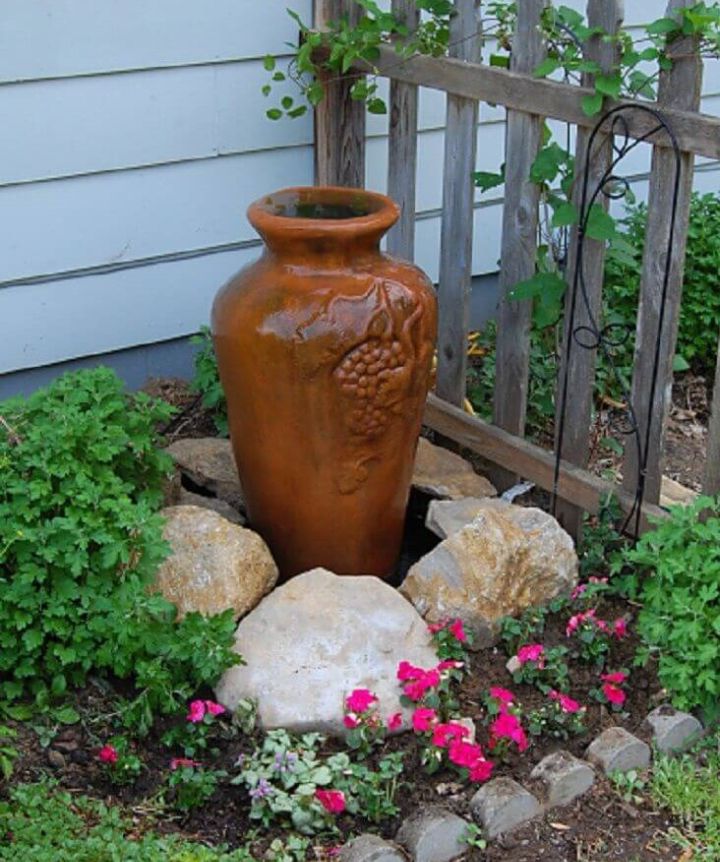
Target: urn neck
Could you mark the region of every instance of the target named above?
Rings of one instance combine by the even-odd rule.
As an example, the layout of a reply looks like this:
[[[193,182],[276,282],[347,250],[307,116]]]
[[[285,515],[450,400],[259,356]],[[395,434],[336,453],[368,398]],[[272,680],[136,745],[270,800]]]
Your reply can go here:
[[[327,186],[290,188],[277,191],[254,202],[248,209],[248,218],[273,255],[297,264],[347,265],[378,254],[380,239],[399,218],[399,210],[396,204],[386,196],[360,189]]]

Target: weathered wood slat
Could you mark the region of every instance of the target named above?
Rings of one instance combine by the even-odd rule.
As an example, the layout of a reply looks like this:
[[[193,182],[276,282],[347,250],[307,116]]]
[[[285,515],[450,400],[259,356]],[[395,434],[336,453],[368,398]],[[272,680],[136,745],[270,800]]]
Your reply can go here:
[[[583,127],[593,127],[598,119],[586,116],[581,105],[583,97],[593,94],[587,88],[534,78],[507,70],[480,64],[467,64],[452,58],[436,58],[418,55],[402,60],[391,46],[381,46],[379,58],[372,64],[372,71],[386,77],[510,108],[540,115]],[[713,159],[720,159],[720,118],[653,102],[642,102],[651,107],[659,107],[675,132],[680,149]],[[629,119],[629,135],[633,138],[643,137],[656,126],[652,118],[638,114]],[[608,107],[637,104],[633,100],[608,101]],[[368,71],[371,67],[365,63],[358,63],[356,69]],[[655,142],[661,147],[668,147],[667,141],[659,137]]]
[[[520,475],[547,490],[552,490],[555,464],[554,454],[467,413],[431,394],[428,398],[423,421],[430,428],[498,465],[512,464]],[[622,490],[571,464],[564,461],[561,465],[558,493],[561,498],[572,501],[590,513],[597,514],[611,491],[624,512],[629,514],[634,504],[634,498]],[[661,519],[668,514],[658,506],[646,504],[642,508],[641,529],[648,529],[648,517]]]
[[[671,213],[675,192],[675,158],[673,150],[654,148],[648,198],[648,216],[641,278],[634,367],[631,397],[645,452],[645,499],[656,504],[660,498],[662,448],[667,414],[671,397],[673,360],[676,344],[693,177],[694,157],[691,153],[682,153],[676,222],[673,228]],[[658,92],[659,105],[691,111],[699,109],[703,68],[693,39],[685,38],[672,45],[672,53],[678,56],[670,71],[661,75]],[[623,470],[624,487],[630,491],[635,488],[642,465],[638,459],[637,448],[630,439],[626,446]],[[667,15],[671,15],[680,7],[693,5],[694,0],[670,0]],[[666,259],[672,248],[672,264],[668,282],[664,282]]]
[[[573,331],[580,327],[593,329],[601,327],[605,242],[585,237],[582,244],[582,259],[579,254],[581,239],[580,232],[577,226],[572,232],[567,271],[568,290],[566,295],[564,337],[556,403],[556,443],[561,446],[563,459],[584,468],[588,462],[597,351],[581,348],[569,328],[570,318],[574,317]],[[575,185],[573,201],[579,214],[583,205],[583,187],[587,181],[587,194],[592,195],[607,175],[613,159],[612,136],[601,134],[596,136],[589,153],[592,131],[581,127],[577,132],[575,156]],[[616,35],[622,23],[624,11],[622,0],[588,0],[587,11],[588,25]],[[586,56],[598,63],[605,73],[610,72],[617,61],[617,46],[595,35],[584,48]],[[569,504],[559,504],[556,511],[557,517],[570,534],[579,538],[582,527],[583,510]],[[598,202],[607,212],[609,199],[600,194]],[[583,84],[591,88],[594,76],[585,74]]]
[[[714,496],[720,494],[720,342],[719,342],[713,394],[712,399],[712,411],[708,429],[707,448],[707,453],[703,486],[703,493]]]
[[[477,139],[478,105],[476,100],[450,94],[447,98],[441,240],[439,279],[438,362],[436,390],[441,397],[454,404],[463,404],[466,388],[466,350],[469,321],[469,304],[472,270],[472,236],[474,191],[471,176],[475,166]],[[480,57],[480,37],[479,0],[455,0],[456,14],[451,23],[451,52],[458,60],[475,63]]]
[[[350,76],[323,75],[321,79],[325,89],[325,97],[315,111],[315,176],[317,184],[364,187],[365,161],[365,102],[350,99],[349,92],[357,77]],[[314,26],[320,30],[329,22],[336,21],[346,15],[353,21],[359,18],[361,7],[346,0],[314,0]]]
[[[400,207],[401,213],[399,221],[390,231],[387,238],[387,251],[406,260],[414,260],[415,230],[418,102],[418,86],[394,80],[390,83],[390,107],[388,153],[388,194]],[[415,29],[419,21],[419,10],[414,0],[392,0],[392,12],[411,31]]]
[[[512,301],[508,294],[518,283],[533,276],[536,268],[539,186],[530,180],[530,171],[542,141],[543,118],[510,109],[507,113],[505,155],[505,188],[499,283],[501,297],[497,319],[496,366],[493,412],[494,423],[509,432],[524,437],[528,386],[532,300]],[[541,15],[548,0],[528,0],[519,5],[516,30],[512,44],[511,70],[530,74],[544,59],[546,52],[539,26]],[[514,483],[516,476],[508,470],[499,470],[491,476],[497,487],[506,488]]]

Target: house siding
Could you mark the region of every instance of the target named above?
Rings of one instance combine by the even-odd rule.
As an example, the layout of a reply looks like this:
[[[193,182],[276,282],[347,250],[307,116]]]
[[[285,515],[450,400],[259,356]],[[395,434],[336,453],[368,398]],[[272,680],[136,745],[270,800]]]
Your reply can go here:
[[[263,55],[280,52],[298,37],[283,0],[101,0],[4,0],[0,6],[0,219],[3,237],[0,254],[0,375],[177,339],[196,331],[205,320],[218,285],[257,255],[259,242],[244,218],[247,203],[270,189],[313,182],[312,125],[310,119],[274,122],[265,119]],[[439,245],[445,101],[441,92],[421,91],[417,205],[417,262],[436,279]],[[477,198],[472,265],[477,276],[495,273],[500,244],[502,188]],[[496,170],[503,159],[504,111],[482,104],[478,132],[478,170]],[[373,116],[368,119],[367,186],[384,190],[387,161],[387,119]],[[720,107],[720,71],[715,61],[706,64],[704,111],[717,114]],[[626,4],[630,23],[662,15],[664,2],[645,0]],[[642,198],[650,156],[639,149],[627,167]],[[700,159],[696,187],[711,191],[719,188],[717,164]],[[308,21],[311,0],[294,0],[291,5]]]

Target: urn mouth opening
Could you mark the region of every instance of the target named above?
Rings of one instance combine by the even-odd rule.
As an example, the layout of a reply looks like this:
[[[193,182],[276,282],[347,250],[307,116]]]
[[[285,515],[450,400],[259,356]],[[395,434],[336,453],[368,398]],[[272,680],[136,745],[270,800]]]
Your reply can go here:
[[[309,239],[315,237],[333,237],[338,240],[367,237],[379,239],[399,218],[399,208],[391,199],[384,195],[362,189],[328,186],[297,187],[278,190],[255,201],[248,209],[248,218],[257,231],[266,239],[273,239],[277,237],[297,236]]]

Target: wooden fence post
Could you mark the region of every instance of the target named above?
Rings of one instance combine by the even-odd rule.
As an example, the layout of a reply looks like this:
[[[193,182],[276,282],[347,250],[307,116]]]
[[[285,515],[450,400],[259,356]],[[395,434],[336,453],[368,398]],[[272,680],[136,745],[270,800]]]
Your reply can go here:
[[[358,74],[353,72],[348,76],[322,75],[321,80],[325,89],[325,96],[315,111],[315,182],[319,185],[335,185],[355,187],[365,187],[365,103],[350,99],[350,90]],[[314,0],[314,28],[321,29],[330,22],[339,20],[346,14],[352,22],[358,20],[362,10],[353,0]]]
[[[390,108],[388,154],[388,195],[399,205],[401,212],[399,221],[387,235],[387,249],[389,253],[410,261],[414,259],[418,114],[418,86],[391,80],[390,87]],[[410,32],[416,29],[419,21],[419,10],[414,0],[392,0],[392,12],[403,22]]]
[[[605,242],[584,237],[583,260],[584,293],[578,290],[573,298],[572,285],[578,263],[579,234],[577,227],[573,230],[568,257],[567,273],[568,289],[566,296],[563,344],[556,400],[556,446],[559,442],[558,432],[561,426],[561,412],[564,412],[562,443],[562,458],[583,468],[588,465],[597,354],[596,350],[584,349],[574,342],[569,326],[572,307],[575,308],[574,322],[575,328],[601,324],[605,252]],[[587,13],[589,26],[598,27],[610,34],[617,33],[623,21],[624,7],[622,0],[588,0]],[[591,194],[601,181],[612,162],[612,135],[597,135],[588,164],[588,187]],[[578,128],[575,155],[575,180],[573,200],[579,213],[585,176],[581,173],[586,163],[592,130]],[[586,46],[586,54],[606,71],[610,71],[617,60],[617,46],[597,36],[591,38]],[[559,502],[556,513],[564,528],[577,540],[581,534],[583,512],[579,508]],[[584,75],[582,84],[593,87],[593,75]],[[608,200],[601,194],[598,203],[607,210]]]
[[[539,186],[530,180],[530,171],[541,144],[544,119],[539,116],[508,109],[506,125],[505,160],[505,189],[499,282],[501,298],[497,318],[496,367],[493,413],[494,424],[518,436],[524,436],[527,404],[532,300],[512,301],[507,294],[519,283],[535,275],[538,221]],[[517,24],[512,46],[511,67],[514,72],[531,74],[544,59],[546,52],[539,25],[542,13],[549,0],[528,0],[518,6]],[[511,471],[498,470],[493,473],[493,482],[500,490],[513,484],[515,477]]]
[[[694,155],[688,151],[681,154],[681,172],[676,221],[673,232],[671,217],[674,190],[675,156],[671,149],[654,147],[648,201],[648,218],[642,268],[633,378],[631,396],[647,458],[645,477],[645,499],[653,504],[659,502],[661,481],[661,458],[673,376],[673,361],[676,345],[693,177]],[[694,38],[686,37],[671,44],[671,53],[677,56],[670,71],[661,74],[658,93],[658,105],[694,111],[699,110],[702,79],[702,64]],[[623,469],[623,485],[629,491],[634,491],[640,467],[635,446],[629,443],[626,447]],[[694,0],[670,0],[666,16],[672,17],[678,9],[694,5]],[[665,266],[672,236],[672,264],[668,285],[664,286]],[[654,397],[649,400],[654,376],[656,381]],[[666,296],[664,315],[661,310],[664,291]],[[663,316],[658,346],[658,330]],[[657,374],[653,371],[657,357]]]
[[[712,411],[708,429],[706,462],[703,486],[703,493],[713,496],[720,494],[720,343],[719,341],[712,402]]]
[[[469,302],[472,273],[472,253],[474,202],[472,175],[475,169],[477,141],[478,105],[476,100],[448,94],[444,160],[443,205],[439,278],[439,311],[438,362],[436,390],[440,397],[456,405],[462,405],[466,391],[467,341],[469,321]],[[481,48],[479,0],[455,0],[456,16],[451,20],[450,56],[468,62],[479,62]]]

